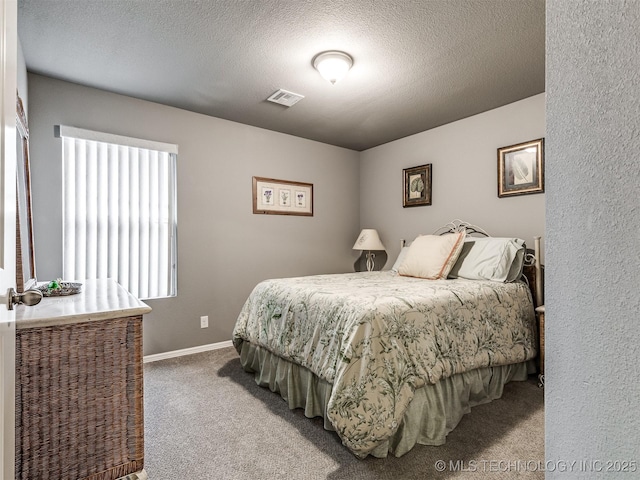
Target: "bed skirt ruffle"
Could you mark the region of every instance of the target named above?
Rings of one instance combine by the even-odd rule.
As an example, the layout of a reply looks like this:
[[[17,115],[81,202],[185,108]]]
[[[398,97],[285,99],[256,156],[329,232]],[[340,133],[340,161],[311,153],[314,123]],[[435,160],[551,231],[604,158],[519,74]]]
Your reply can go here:
[[[382,459],[389,454],[399,457],[411,450],[416,444],[437,446],[445,443],[447,434],[455,428],[465,414],[470,412],[472,407],[486,403],[501,397],[504,385],[509,382],[526,380],[529,374],[535,372],[535,364],[531,361],[511,365],[482,368],[445,378],[433,385],[429,384],[416,390],[399,427],[395,433],[368,454]],[[253,372],[257,384],[280,394],[291,409],[302,408],[308,419],[319,416],[324,419],[324,429],[335,431],[326,413],[333,385],[318,377],[306,368],[288,361],[259,346],[244,341],[239,347],[241,364],[246,371]]]

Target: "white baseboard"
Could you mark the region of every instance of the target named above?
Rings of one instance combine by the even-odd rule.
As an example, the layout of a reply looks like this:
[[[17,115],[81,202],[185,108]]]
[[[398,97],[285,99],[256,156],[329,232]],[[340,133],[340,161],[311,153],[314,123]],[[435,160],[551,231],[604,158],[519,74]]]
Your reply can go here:
[[[230,347],[233,345],[231,340],[220,342],[217,343],[204,345],[178,350],[161,353],[157,354],[147,355],[143,357],[143,362],[148,363],[166,359],[188,355],[224,348]]]

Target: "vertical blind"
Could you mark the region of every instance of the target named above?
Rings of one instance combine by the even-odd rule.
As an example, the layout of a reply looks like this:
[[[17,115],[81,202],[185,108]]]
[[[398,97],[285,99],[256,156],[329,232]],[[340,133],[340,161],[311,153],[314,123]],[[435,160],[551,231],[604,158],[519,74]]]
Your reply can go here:
[[[143,299],[176,296],[177,258],[176,175],[177,146],[173,145],[112,135],[69,127],[60,126],[58,133],[62,137],[63,159],[63,278],[68,279],[94,279],[113,278],[134,295]]]

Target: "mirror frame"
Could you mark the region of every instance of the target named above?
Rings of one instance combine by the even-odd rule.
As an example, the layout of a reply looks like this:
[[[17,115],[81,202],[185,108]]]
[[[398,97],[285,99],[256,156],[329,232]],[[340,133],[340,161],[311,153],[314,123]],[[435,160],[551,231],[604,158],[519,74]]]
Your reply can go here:
[[[17,149],[16,176],[17,185],[16,192],[16,283],[18,292],[23,292],[36,286],[37,282],[36,275],[31,196],[31,185],[29,155],[29,133],[26,115],[21,98],[17,95],[16,112],[16,145]]]

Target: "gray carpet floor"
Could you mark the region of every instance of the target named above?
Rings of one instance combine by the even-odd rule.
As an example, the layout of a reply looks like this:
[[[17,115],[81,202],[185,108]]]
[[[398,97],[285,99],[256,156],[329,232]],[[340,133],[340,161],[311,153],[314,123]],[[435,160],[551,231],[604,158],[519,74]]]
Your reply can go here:
[[[244,371],[233,347],[145,364],[145,467],[150,480],[207,479],[354,479],[478,479],[545,478],[539,464],[544,466],[544,419],[543,390],[538,388],[535,380],[508,383],[501,399],[474,408],[448,436],[446,444],[438,447],[418,446],[402,457],[356,459],[343,445],[335,433],[323,429],[321,419],[307,419],[300,409],[291,411],[280,396],[255,384],[253,375]]]

